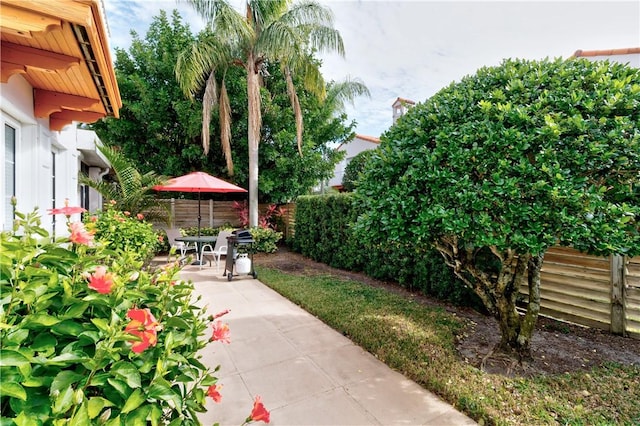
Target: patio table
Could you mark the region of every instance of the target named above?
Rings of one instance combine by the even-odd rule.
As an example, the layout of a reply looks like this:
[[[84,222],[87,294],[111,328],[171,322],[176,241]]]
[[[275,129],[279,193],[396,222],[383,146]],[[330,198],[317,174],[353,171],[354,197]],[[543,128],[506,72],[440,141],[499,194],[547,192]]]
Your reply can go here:
[[[176,241],[181,241],[187,243],[195,243],[196,247],[196,261],[191,264],[193,265],[200,265],[200,259],[201,249],[202,245],[207,244],[215,244],[216,240],[217,240],[217,236],[208,236],[202,235],[200,236],[184,236],[175,238]]]

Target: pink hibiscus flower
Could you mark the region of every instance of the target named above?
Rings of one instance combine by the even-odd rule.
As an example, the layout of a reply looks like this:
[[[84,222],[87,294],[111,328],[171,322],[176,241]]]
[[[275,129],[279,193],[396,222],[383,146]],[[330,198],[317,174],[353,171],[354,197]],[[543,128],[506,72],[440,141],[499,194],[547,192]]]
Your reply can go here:
[[[219,320],[212,324],[213,330],[213,334],[210,340],[213,341],[220,341],[224,343],[230,343],[229,336],[229,326],[225,322],[224,324]]]
[[[113,275],[106,272],[107,268],[103,266],[98,266],[93,274],[89,276],[89,282],[88,287],[102,294],[106,294],[110,293],[113,285]]]
[[[69,238],[72,243],[83,245],[90,245],[93,241],[94,237],[92,232],[87,231],[83,223],[81,222],[75,222],[70,224],[71,234]]]

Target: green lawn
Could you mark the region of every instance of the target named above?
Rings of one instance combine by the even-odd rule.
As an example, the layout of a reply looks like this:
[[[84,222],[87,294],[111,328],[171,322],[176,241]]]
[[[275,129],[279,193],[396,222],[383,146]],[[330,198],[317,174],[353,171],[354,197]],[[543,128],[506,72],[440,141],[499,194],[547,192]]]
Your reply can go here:
[[[456,334],[462,331],[463,325],[459,318],[443,310],[426,307],[407,298],[359,283],[327,275],[301,276],[263,267],[257,270],[261,281],[345,335],[387,364],[441,397],[480,423],[490,425],[568,424],[573,425],[640,425],[640,367],[626,367],[609,365],[590,371],[529,379],[505,377],[484,373],[457,358],[454,344]]]

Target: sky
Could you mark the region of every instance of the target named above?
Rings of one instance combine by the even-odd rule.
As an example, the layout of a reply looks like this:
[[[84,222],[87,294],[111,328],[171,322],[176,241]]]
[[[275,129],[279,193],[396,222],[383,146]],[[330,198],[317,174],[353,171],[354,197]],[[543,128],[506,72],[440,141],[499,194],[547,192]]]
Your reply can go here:
[[[363,81],[371,93],[371,97],[359,97],[345,108],[349,118],[357,121],[356,134],[378,137],[392,125],[392,103],[399,97],[421,103],[441,89],[482,67],[499,65],[504,58],[539,59],[569,57],[577,50],[595,50],[640,47],[640,1],[574,1],[493,1],[473,0],[423,1],[318,0],[334,12],[334,26],[341,34],[345,47],[345,58],[335,54],[321,55],[323,75],[327,81],[341,81],[347,78],[357,78]],[[130,30],[135,30],[141,37],[145,36],[153,17],[162,9],[170,12],[177,9],[194,34],[206,25],[184,1],[170,0],[103,0],[110,34],[110,47],[128,49],[131,42]],[[244,12],[242,0],[230,0],[240,10]]]

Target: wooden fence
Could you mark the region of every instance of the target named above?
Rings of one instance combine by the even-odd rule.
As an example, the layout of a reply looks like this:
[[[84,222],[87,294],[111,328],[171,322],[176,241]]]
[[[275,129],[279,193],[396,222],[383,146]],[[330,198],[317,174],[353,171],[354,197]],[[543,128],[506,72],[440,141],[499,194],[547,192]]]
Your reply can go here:
[[[546,253],[541,272],[541,314],[550,317],[633,337],[640,338],[640,257],[628,258],[619,256],[601,257],[591,256],[570,248],[562,247],[554,247]],[[520,289],[523,295],[527,295],[527,287]]]
[[[635,257],[628,260],[625,270],[624,304],[625,312],[626,324],[625,324],[627,332],[633,337],[640,338],[640,257]]]
[[[284,239],[287,240],[293,238],[295,234],[295,219],[296,203],[289,203],[284,205],[285,213],[282,219],[283,219],[284,229],[280,230],[284,232]]]
[[[200,205],[201,227],[210,227],[214,228],[226,225],[230,225],[234,227],[240,227],[240,222],[238,213],[233,207],[233,201],[225,201],[201,200]],[[198,200],[178,199],[165,200],[169,204],[173,223],[171,227],[181,228],[196,227],[198,223]],[[295,220],[295,204],[291,203],[282,206],[285,211],[283,218],[283,229],[277,229],[283,232],[285,239],[293,236]],[[264,212],[269,204],[259,204],[259,211]],[[163,227],[167,225],[156,224],[156,227]]]

